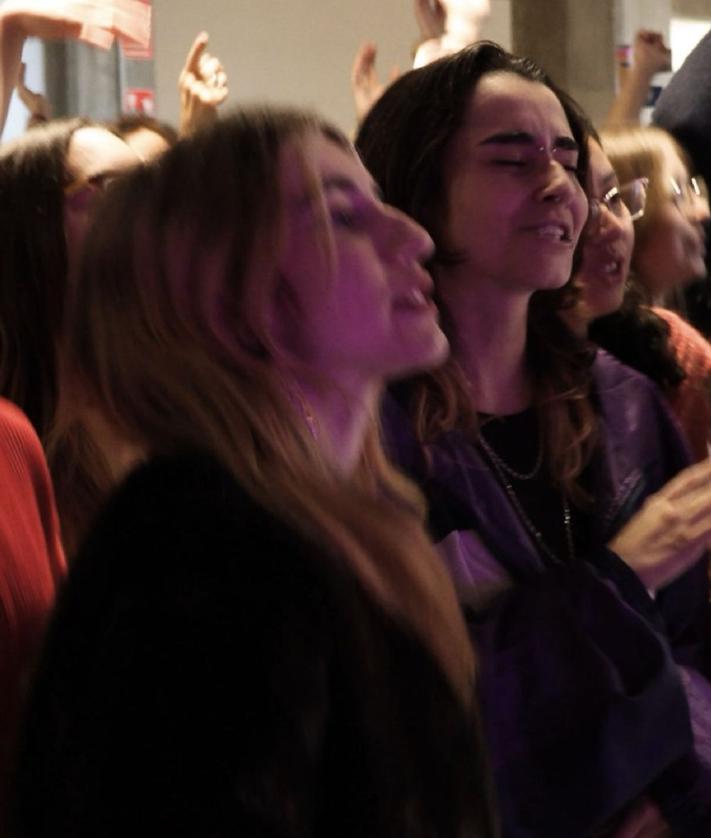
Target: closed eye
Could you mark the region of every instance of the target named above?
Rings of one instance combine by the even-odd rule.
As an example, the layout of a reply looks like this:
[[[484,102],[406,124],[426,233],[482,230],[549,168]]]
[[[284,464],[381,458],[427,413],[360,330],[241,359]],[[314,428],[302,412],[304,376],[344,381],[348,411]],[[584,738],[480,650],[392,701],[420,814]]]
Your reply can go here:
[[[335,208],[330,211],[331,220],[334,226],[344,229],[356,229],[359,224],[359,220],[355,212],[349,209],[341,209]]]

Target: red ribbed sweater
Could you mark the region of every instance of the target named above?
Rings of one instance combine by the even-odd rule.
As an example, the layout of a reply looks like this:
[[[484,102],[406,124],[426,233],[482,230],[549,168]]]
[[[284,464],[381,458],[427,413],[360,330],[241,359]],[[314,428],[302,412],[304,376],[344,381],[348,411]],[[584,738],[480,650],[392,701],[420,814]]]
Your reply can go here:
[[[709,457],[709,440],[711,436],[711,344],[695,328],[674,312],[660,307],[651,309],[668,324],[670,331],[669,338],[677,360],[687,377],[670,397],[670,405],[680,424],[690,444],[694,457],[698,462]]]
[[[29,671],[59,584],[66,570],[52,487],[41,444],[29,421],[19,409],[4,399],[0,399],[0,825],[5,819],[11,756]]]

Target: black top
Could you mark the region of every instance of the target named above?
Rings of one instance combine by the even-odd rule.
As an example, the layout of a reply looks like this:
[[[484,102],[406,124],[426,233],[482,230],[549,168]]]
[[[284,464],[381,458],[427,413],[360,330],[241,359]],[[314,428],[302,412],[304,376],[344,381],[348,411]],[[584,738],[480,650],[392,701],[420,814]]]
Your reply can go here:
[[[19,835],[124,838],[136,830],[156,836],[287,838],[306,836],[350,838],[475,838],[493,835],[479,732],[461,709],[436,663],[412,634],[377,607],[346,568],[258,506],[223,468],[207,457],[191,456],[151,462],[132,475],[110,502],[74,564],[51,628],[31,700],[18,781]]]
[[[590,551],[590,514],[567,497],[567,507],[570,517],[566,525],[563,489],[554,483],[539,455],[543,441],[535,408],[531,407],[519,413],[503,416],[479,413],[479,433],[486,443],[486,447],[480,446],[498,481],[505,489],[509,498],[512,491],[516,499],[511,503],[531,536],[531,526],[540,534],[544,547],[537,538],[533,539],[544,563],[549,564],[553,561],[567,562],[576,556],[586,556]],[[497,459],[520,475],[531,475],[523,479],[502,471],[495,463]],[[589,480],[589,475],[583,474],[579,483],[584,486]]]

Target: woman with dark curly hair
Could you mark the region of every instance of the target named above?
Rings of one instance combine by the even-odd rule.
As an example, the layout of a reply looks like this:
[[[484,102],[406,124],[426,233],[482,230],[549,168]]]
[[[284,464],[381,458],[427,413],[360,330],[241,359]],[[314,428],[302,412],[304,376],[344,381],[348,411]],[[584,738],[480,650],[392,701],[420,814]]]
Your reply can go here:
[[[442,369],[399,385],[385,409],[386,430],[396,459],[423,487],[430,504],[430,527],[465,602],[481,663],[480,693],[506,836],[614,834],[627,819],[645,818],[652,798],[679,834],[702,834],[711,816],[703,771],[691,747],[688,712],[677,670],[663,672],[654,644],[695,670],[706,666],[707,581],[704,554],[711,525],[710,468],[704,465],[689,469],[685,448],[654,385],[572,334],[559,318],[588,206],[583,187],[587,166],[587,135],[576,111],[537,66],[485,42],[403,76],[384,93],[363,122],[356,144],[387,199],[425,225],[436,243],[431,265],[444,326],[453,350]],[[676,713],[685,735],[664,726]]]

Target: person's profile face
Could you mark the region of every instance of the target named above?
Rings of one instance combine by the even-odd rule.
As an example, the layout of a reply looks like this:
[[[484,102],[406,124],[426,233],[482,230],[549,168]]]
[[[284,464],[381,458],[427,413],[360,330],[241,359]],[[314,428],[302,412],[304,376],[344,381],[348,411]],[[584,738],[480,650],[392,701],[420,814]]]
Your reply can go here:
[[[584,230],[581,241],[582,256],[580,266],[575,278],[580,290],[579,306],[581,315],[587,323],[597,318],[615,312],[622,304],[634,245],[634,233],[632,217],[625,205],[618,178],[609,160],[596,140],[590,139],[588,144],[589,156],[589,166],[586,187],[587,196],[601,205],[597,218],[590,221]]]
[[[343,382],[382,379],[429,367],[444,360],[448,344],[438,325],[437,311],[431,299],[432,280],[422,264],[432,253],[432,242],[424,230],[399,211],[382,203],[373,180],[352,150],[316,132],[284,147],[279,165],[286,238],[279,258],[280,288],[273,315],[277,338],[297,359],[318,374]]]
[[[640,236],[633,257],[633,264],[638,279],[646,288],[652,297],[661,298],[668,292],[706,274],[705,257],[706,253],[705,234],[705,225],[709,218],[709,207],[705,198],[695,196],[690,187],[691,177],[687,167],[671,143],[665,149],[659,184],[650,185],[661,198],[648,206],[645,222],[644,234]]]

